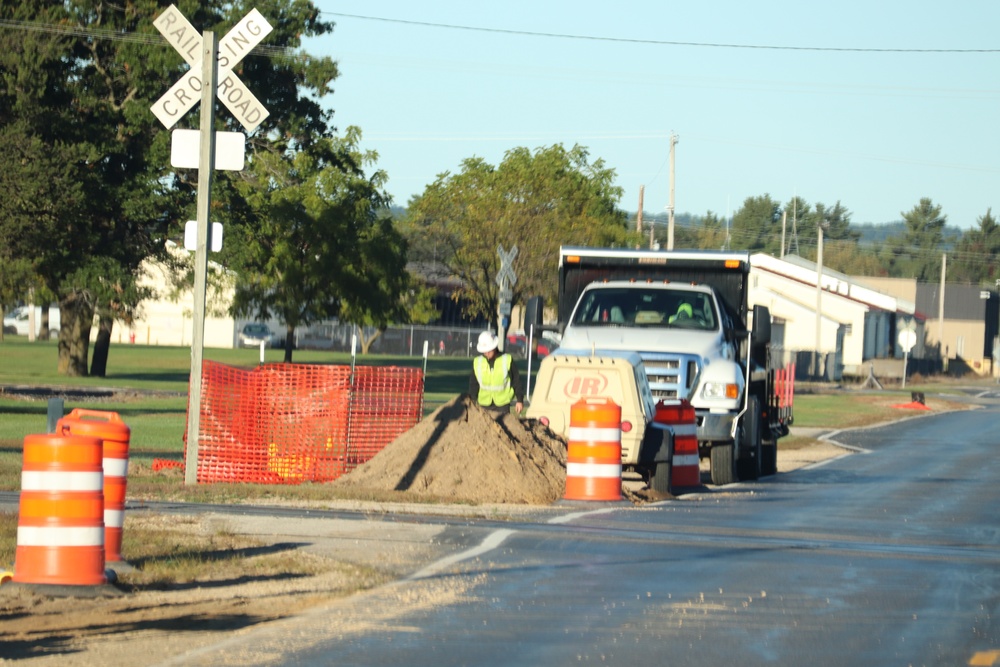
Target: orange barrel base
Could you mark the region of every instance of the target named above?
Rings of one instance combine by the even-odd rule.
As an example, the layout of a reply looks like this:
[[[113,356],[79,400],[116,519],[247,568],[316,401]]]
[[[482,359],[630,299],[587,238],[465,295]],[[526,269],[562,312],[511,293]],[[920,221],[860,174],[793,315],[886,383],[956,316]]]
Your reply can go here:
[[[109,562],[123,561],[121,553],[122,531],[124,520],[126,488],[130,438],[130,428],[122,422],[118,413],[112,412],[81,409],[75,409],[58,421],[57,428],[65,430],[74,435],[94,436],[101,439],[103,444],[104,502],[104,513],[105,535],[104,540],[105,560]]]
[[[104,550],[102,444],[99,438],[86,436],[30,435],[25,438],[13,583],[92,586],[106,584]]]
[[[655,407],[655,422],[670,425],[674,433],[674,449],[671,461],[671,487],[684,487],[699,486],[701,482],[695,410],[687,399],[675,401],[661,400]]]
[[[580,500],[617,501],[622,499],[621,490],[621,408],[610,399],[582,399],[570,407],[570,424],[567,454],[567,476],[564,500]]]

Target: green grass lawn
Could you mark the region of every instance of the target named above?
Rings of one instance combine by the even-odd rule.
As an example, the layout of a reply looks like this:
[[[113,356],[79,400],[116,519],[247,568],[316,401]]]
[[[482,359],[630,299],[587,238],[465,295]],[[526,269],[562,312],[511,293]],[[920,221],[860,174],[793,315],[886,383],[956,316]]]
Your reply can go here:
[[[69,377],[58,375],[56,342],[28,343],[24,337],[8,337],[0,345],[0,386],[62,386],[85,388],[133,389],[123,398],[120,392],[113,399],[65,399],[64,411],[80,408],[117,412],[130,428],[130,488],[136,475],[149,471],[153,458],[182,459],[187,408],[187,390],[190,371],[190,349],[116,344],[110,350],[107,378]],[[909,390],[877,392],[802,393],[795,398],[795,427],[843,428],[871,424],[902,416],[891,405],[909,401]],[[19,489],[23,437],[47,431],[47,398],[26,398],[0,392],[0,490]],[[427,360],[424,397],[425,415],[467,389],[471,359],[433,356]],[[259,349],[205,349],[205,359],[250,369],[259,363]],[[349,353],[297,350],[293,358],[295,363],[350,365]],[[422,367],[425,361],[420,357],[359,355],[356,364]],[[266,350],[265,362],[276,363],[283,361],[283,350]],[[176,484],[177,480],[150,475],[153,486]],[[932,383],[911,389],[929,392],[935,391]],[[793,445],[793,437],[781,441]],[[521,360],[522,374],[527,369]]]
[[[30,343],[25,338],[9,336],[0,345],[0,386],[54,386],[134,391],[124,398],[119,392],[112,403],[109,399],[64,399],[65,413],[77,408],[117,412],[130,428],[130,458],[140,471],[155,458],[182,459],[191,358],[189,348],[130,345],[112,345],[106,377],[66,377],[57,373],[57,349],[55,341]],[[43,397],[28,398],[11,393],[0,393],[0,489],[19,489],[22,443],[26,435],[46,432],[48,399]],[[424,395],[424,413],[428,414],[467,389],[472,359],[432,356],[427,359]],[[205,349],[205,359],[251,369],[259,363],[259,349]],[[352,361],[350,354],[296,349],[293,358],[294,363],[350,365]],[[423,357],[360,355],[354,360],[357,365],[424,367]],[[265,350],[265,363],[280,363],[283,359],[283,350]]]

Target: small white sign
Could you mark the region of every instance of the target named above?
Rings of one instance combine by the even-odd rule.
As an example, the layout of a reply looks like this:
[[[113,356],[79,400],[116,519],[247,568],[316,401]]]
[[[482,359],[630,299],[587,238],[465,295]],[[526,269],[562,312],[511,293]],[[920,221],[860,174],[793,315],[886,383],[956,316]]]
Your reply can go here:
[[[215,132],[215,169],[220,170],[242,171],[245,164],[245,135],[240,132]],[[195,169],[199,168],[200,156],[200,130],[173,130],[171,134],[171,166],[178,168],[186,168]]]
[[[197,249],[197,231],[198,225],[197,221],[189,221],[186,222],[184,238],[184,248],[194,253]],[[220,252],[222,247],[223,228],[222,224],[217,222],[212,222],[209,232],[209,244],[211,252]]]
[[[910,329],[902,329],[898,335],[898,341],[904,352],[909,353],[915,345],[917,339],[914,331]]]

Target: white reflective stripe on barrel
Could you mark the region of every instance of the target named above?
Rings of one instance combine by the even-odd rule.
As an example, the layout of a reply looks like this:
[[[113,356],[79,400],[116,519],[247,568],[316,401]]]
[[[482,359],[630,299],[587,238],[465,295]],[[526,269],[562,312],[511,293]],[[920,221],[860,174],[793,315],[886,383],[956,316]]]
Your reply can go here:
[[[82,491],[103,491],[103,472],[36,471],[26,470],[22,472],[21,491],[30,491],[63,492]]]
[[[670,425],[676,436],[680,436],[682,437],[689,436],[693,437],[697,435],[697,428],[695,424],[672,424]]]
[[[567,475],[573,477],[596,478],[617,478],[621,476],[621,464],[605,464],[583,463],[567,462]]]
[[[621,440],[621,432],[620,428],[576,427],[572,425],[569,429],[568,440],[576,442],[616,442]]]
[[[107,527],[118,528],[123,527],[123,523],[125,514],[124,510],[118,510],[104,509],[104,525]]]
[[[103,458],[103,470],[105,476],[114,477],[127,477],[128,459],[114,458]]]
[[[18,526],[17,531],[17,546],[22,547],[55,547],[102,546],[104,542],[104,525],[82,527],[58,527]]]
[[[688,454],[686,455],[674,455],[672,460],[674,466],[699,466],[700,462],[698,454]]]

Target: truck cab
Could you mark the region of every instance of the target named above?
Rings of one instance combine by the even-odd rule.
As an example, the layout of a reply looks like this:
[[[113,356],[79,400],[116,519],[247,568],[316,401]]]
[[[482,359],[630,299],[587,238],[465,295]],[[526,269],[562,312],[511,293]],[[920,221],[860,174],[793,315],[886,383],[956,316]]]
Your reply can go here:
[[[613,351],[632,351],[641,357],[654,399],[688,399],[696,411],[699,454],[711,460],[712,482],[725,484],[776,472],[777,438],[786,433],[791,419],[790,406],[784,414],[772,409],[776,370],[770,367],[770,315],[766,308],[748,306],[749,252],[665,251],[563,247],[560,253],[558,314],[562,340],[556,353],[601,355]]]

